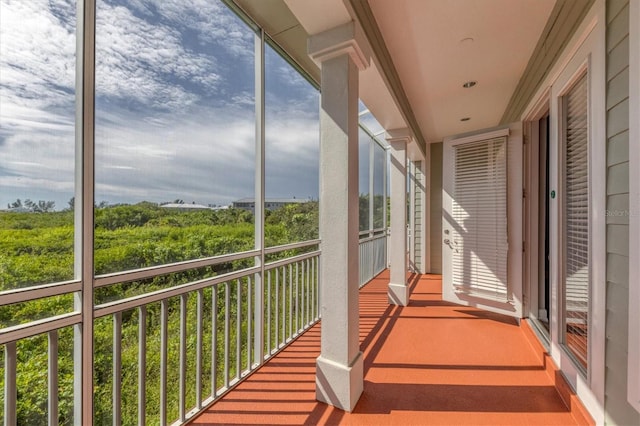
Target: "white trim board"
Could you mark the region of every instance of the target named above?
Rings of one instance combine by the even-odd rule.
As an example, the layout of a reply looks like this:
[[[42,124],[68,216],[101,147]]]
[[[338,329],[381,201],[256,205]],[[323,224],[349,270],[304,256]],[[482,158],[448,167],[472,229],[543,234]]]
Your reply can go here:
[[[640,278],[640,135],[640,65],[640,1],[632,0],[628,3],[630,8],[629,73],[629,205],[630,210],[629,219],[629,331],[628,341],[628,402],[640,413]]]

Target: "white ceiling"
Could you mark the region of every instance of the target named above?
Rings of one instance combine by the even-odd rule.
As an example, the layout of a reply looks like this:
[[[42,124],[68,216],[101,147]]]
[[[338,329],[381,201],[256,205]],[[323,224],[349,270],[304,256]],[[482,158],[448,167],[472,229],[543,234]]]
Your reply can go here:
[[[526,66],[554,5],[554,0],[368,0],[418,122],[428,142],[440,141],[446,136],[498,125],[510,98]],[[479,83],[471,89],[463,89],[462,84],[471,79]],[[462,117],[471,117],[468,122],[460,122]],[[466,37],[474,40],[462,42]]]
[[[556,0],[367,0],[383,37],[421,130],[428,142],[442,141],[444,137],[499,125],[500,120],[547,22]],[[360,74],[360,97],[382,125],[389,129],[403,127],[407,125],[386,86],[375,57],[371,67]],[[308,34],[315,34],[352,20],[347,5],[341,0],[283,0]],[[477,80],[477,86],[465,90],[461,84],[470,80]],[[462,117],[470,117],[470,121],[460,122]],[[466,37],[474,40],[462,42]]]

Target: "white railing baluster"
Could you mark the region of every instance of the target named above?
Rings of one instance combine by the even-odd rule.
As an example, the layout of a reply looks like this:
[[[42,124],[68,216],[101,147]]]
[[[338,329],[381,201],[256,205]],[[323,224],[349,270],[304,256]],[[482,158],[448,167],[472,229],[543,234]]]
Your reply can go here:
[[[236,322],[236,378],[239,380],[241,376],[241,337],[241,322],[242,316],[241,301],[241,279],[237,279],[236,282]]]
[[[48,333],[48,426],[59,425],[58,417],[59,411],[58,402],[59,398],[58,385],[58,330],[53,330]]]
[[[280,343],[283,345],[287,342],[286,331],[286,316],[285,318],[286,312],[286,266],[281,266],[282,274],[282,293],[281,291],[282,296],[281,307],[282,305],[281,312],[281,339]]]
[[[301,260],[301,325],[300,329],[302,330],[305,328],[306,324],[306,287],[305,289],[306,283],[306,273],[305,262]]]
[[[139,317],[138,332],[138,425],[146,425],[146,339],[146,326],[147,310],[145,305],[138,308]]]
[[[179,356],[179,418],[180,422],[185,422],[186,405],[185,401],[186,397],[186,369],[187,359],[186,346],[187,310],[187,300],[188,294],[183,294],[180,298],[180,309]]]
[[[224,335],[224,387],[226,390],[229,386],[229,373],[230,365],[229,361],[230,343],[230,294],[229,283],[228,280],[225,284],[225,312]]]
[[[17,363],[16,342],[7,342],[5,346],[4,397],[4,422],[5,426],[14,426],[17,422],[16,408],[17,404],[17,396],[16,377]]]
[[[321,299],[320,282],[319,280],[320,276],[319,257],[316,257],[315,262],[316,260],[316,274],[315,278],[316,292],[317,297],[316,298],[316,319],[319,319],[321,315],[320,310],[321,302],[320,297]]]
[[[289,337],[291,338],[293,335],[293,276],[292,274],[293,268],[291,264],[288,265],[289,275],[288,273],[289,280],[288,284],[289,288],[289,324],[288,322],[289,328]]]
[[[311,284],[310,282],[311,288],[311,295],[312,293],[311,302],[311,320],[314,321],[316,317],[316,298],[315,273],[316,269],[315,260],[311,258]]]
[[[311,322],[310,314],[311,308],[311,284],[310,273],[311,271],[309,258],[305,260],[306,266],[306,305],[305,330]]]
[[[113,363],[112,394],[113,402],[112,400],[113,415],[112,420],[114,426],[120,426],[122,423],[121,413],[122,415],[122,353],[122,312],[118,312],[113,315]]]
[[[305,286],[306,290],[305,311],[305,325],[304,323],[305,328],[310,322],[309,316],[310,304],[310,276],[309,259],[305,260],[306,267]]]
[[[307,327],[313,322],[314,312],[314,299],[315,291],[313,282],[314,268],[314,264],[313,259],[307,259],[308,271],[307,270],[308,276],[308,314]]]
[[[203,290],[197,290],[196,335],[196,387],[195,391],[196,399],[196,407],[199,411],[202,407],[202,393],[201,395],[202,385],[201,377],[202,375],[202,360],[203,338]]]
[[[296,308],[295,306],[296,311],[295,316],[295,334],[297,335],[300,328],[299,324],[300,310],[300,299],[299,276],[299,262],[295,262],[295,295],[296,304],[295,302]]]
[[[292,283],[293,303],[292,310],[293,310],[292,317],[292,325],[293,331],[291,335],[293,336],[297,334],[298,324],[298,300],[299,296],[298,283],[298,262],[292,264],[292,278],[293,282]]]
[[[218,335],[217,312],[217,292],[218,286],[212,286],[212,327],[211,358],[211,394],[212,398],[216,398],[218,386],[217,385],[217,341]]]
[[[313,259],[313,297],[314,295],[313,302],[313,320],[317,320],[320,315],[318,312],[318,299],[320,298],[320,294],[318,290],[318,259]]]
[[[160,335],[160,425],[165,426],[167,423],[167,386],[168,350],[168,303],[167,299],[163,299],[161,302],[160,324],[161,328]]]
[[[279,331],[280,327],[279,320],[280,315],[279,304],[279,285],[280,281],[279,276],[279,268],[275,268],[274,273],[275,271],[275,322],[274,326],[275,332],[274,349],[280,348],[280,340]]]
[[[253,293],[252,284],[252,279],[249,275],[247,278],[247,343],[247,371],[252,371],[252,342],[251,338],[253,330],[252,325],[252,297]]]
[[[267,327],[265,339],[267,346],[266,356],[270,356],[271,352],[271,292],[271,278],[272,274],[270,270],[266,272],[267,276],[267,310],[266,308],[267,314]]]

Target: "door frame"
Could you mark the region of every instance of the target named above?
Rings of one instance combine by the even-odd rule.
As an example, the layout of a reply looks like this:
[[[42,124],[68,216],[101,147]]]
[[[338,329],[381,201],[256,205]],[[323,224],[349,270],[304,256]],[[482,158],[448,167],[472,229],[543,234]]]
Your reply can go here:
[[[539,257],[542,242],[540,238],[541,234],[539,215],[542,201],[540,184],[539,180],[541,167],[540,150],[541,136],[539,130],[540,121],[545,117],[550,115],[550,106],[551,88],[547,87],[540,96],[523,121],[524,142],[523,149],[523,231],[524,240],[523,261],[523,271],[524,303],[523,316],[534,320],[533,325],[542,339],[545,347],[549,348],[550,340],[549,334],[538,321],[540,272],[540,263],[544,261]],[[550,162],[550,140],[547,140],[546,162]],[[547,305],[547,313],[550,327],[553,310]],[[551,140],[551,133],[549,128],[547,132]],[[550,184],[550,179],[546,184]]]

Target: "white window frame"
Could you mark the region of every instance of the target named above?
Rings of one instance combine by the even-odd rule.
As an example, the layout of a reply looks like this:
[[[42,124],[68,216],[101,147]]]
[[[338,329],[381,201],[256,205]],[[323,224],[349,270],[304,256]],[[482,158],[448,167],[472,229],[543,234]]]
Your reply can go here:
[[[557,196],[556,200],[558,212],[556,216],[558,220],[555,229],[559,231],[558,257],[561,261],[559,264],[558,291],[558,339],[564,351],[569,354],[580,372],[588,375],[591,369],[592,346],[590,342],[592,335],[591,331],[594,281],[592,275],[594,254],[593,239],[594,226],[592,217],[594,189],[593,174],[596,158],[592,157],[593,151],[592,147],[594,143],[592,125],[593,117],[591,111],[591,89],[593,81],[591,73],[591,55],[590,52],[582,64],[575,68],[568,67],[567,72],[563,73],[561,81],[566,73],[571,75],[565,81],[559,92],[554,88],[554,102],[556,102],[557,113],[553,119],[556,123],[556,147],[550,147],[556,150],[556,161],[558,173],[557,179],[553,184],[556,188]],[[580,80],[586,77],[587,90],[587,107],[588,115],[587,119],[588,131],[588,184],[587,195],[589,209],[588,224],[588,251],[589,262],[588,285],[589,293],[587,318],[589,321],[587,347],[588,366],[586,372],[569,347],[567,341],[567,293],[567,278],[566,274],[567,260],[567,236],[568,228],[564,210],[566,206],[567,172],[560,174],[560,170],[564,171],[567,160],[567,123],[569,118],[566,114],[567,103],[566,98]]]
[[[551,336],[550,355],[597,424],[604,424],[605,363],[606,269],[606,144],[602,143],[606,138],[606,20],[604,0],[596,0],[565,49],[523,114],[521,119],[531,118],[546,96],[550,93],[550,159],[551,165],[549,181],[550,189],[560,193],[562,189],[557,164],[561,146],[559,142],[559,99],[587,67],[589,89],[589,132],[590,232],[590,270],[591,278],[589,323],[589,365],[586,378],[561,343],[561,305],[558,297],[561,278],[557,260],[552,262],[550,274],[551,282],[550,330]],[[556,197],[550,204],[551,236],[550,253],[551,259],[561,259],[562,253],[559,237],[555,231],[562,219],[559,202],[562,198]]]
[[[638,278],[640,274],[640,124],[638,120],[640,116],[640,82],[637,77],[640,73],[640,1],[632,0],[629,3],[630,10],[629,77],[629,206],[630,210],[629,219],[629,315],[628,356],[628,402],[640,413],[640,282]]]

